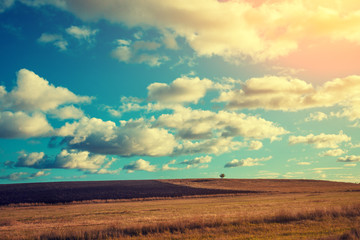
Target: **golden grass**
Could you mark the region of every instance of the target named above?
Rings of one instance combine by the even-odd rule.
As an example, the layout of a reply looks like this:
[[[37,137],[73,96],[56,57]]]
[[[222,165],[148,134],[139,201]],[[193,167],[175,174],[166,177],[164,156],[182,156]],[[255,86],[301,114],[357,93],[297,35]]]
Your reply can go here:
[[[0,207],[0,239],[70,239],[202,239],[322,239],[326,240],[347,239],[359,239],[358,235],[360,230],[360,197],[359,184],[351,184],[320,181],[253,180],[213,179],[188,179],[184,180],[161,180],[175,184],[197,187],[226,189],[255,190],[261,193],[185,197],[175,198],[155,198],[124,200],[94,200],[61,204],[13,204]]]
[[[238,234],[240,232],[258,234],[259,230],[263,232],[268,232],[268,236],[270,235],[269,230],[269,225],[276,229],[275,223],[280,223],[284,226],[293,222],[300,222],[303,224],[310,220],[322,222],[335,221],[339,219],[347,219],[360,220],[360,205],[346,207],[327,209],[319,209],[312,211],[307,211],[294,213],[290,211],[284,211],[273,216],[250,220],[240,219],[229,221],[220,217],[205,220],[199,219],[188,221],[181,221],[143,225],[137,225],[130,227],[113,226],[105,229],[78,232],[70,231],[60,233],[55,231],[50,233],[41,235],[38,239],[51,239],[55,240],[70,239],[122,239],[130,237],[146,237],[150,235],[150,237],[159,236],[159,234],[174,234],[186,236],[196,235],[200,232],[204,233],[207,229],[207,234],[219,232],[222,233],[226,232],[230,235]],[[357,230],[352,230],[352,234],[357,234]],[[279,232],[275,232],[279,236]]]
[[[0,233],[1,239],[313,239],[332,236],[339,236],[349,231],[353,228],[358,229],[360,221],[360,192],[331,192],[327,193],[302,193],[256,194],[198,198],[163,199],[147,201],[96,201],[77,204],[41,205],[37,206],[24,204],[0,207]]]

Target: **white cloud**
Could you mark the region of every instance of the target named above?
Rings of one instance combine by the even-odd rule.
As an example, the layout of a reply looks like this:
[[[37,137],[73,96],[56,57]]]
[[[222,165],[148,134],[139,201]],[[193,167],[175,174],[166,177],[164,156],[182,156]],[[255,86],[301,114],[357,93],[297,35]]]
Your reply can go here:
[[[228,102],[227,106],[230,108],[249,108],[251,109],[260,108],[276,110],[286,110],[286,111],[303,107],[303,104],[305,96],[312,93],[313,89],[312,85],[301,80],[288,77],[266,76],[262,78],[253,78],[248,80],[242,84],[242,89],[228,91],[222,92],[218,99],[213,100],[219,102]]]
[[[28,179],[28,178],[24,176],[30,174],[26,172],[15,172],[17,173],[8,174],[10,175],[0,176],[0,179],[5,179],[13,181],[21,180],[25,180]]]
[[[249,149],[252,150],[258,150],[262,148],[263,146],[262,142],[258,141],[251,141],[249,145]]]
[[[360,93],[360,76],[351,76],[344,78],[340,78],[329,81],[322,85],[316,88],[310,84],[302,80],[289,77],[266,76],[262,78],[253,78],[248,80],[243,84],[241,89],[236,89],[222,92],[218,99],[212,100],[216,102],[227,102],[227,108],[244,108],[255,109],[260,108],[272,110],[294,111],[303,109],[319,107],[327,107],[339,105],[351,108],[357,104],[356,100]],[[324,114],[313,115],[313,118],[321,119],[325,118]],[[342,113],[350,117],[351,113]]]
[[[38,42],[43,43],[53,43],[54,45],[55,46],[59,48],[59,50],[63,51],[67,50],[68,42],[64,39],[62,35],[56,34],[44,33],[39,37]]]
[[[147,87],[148,91],[148,96],[149,100],[153,100],[161,102],[170,103],[191,103],[189,102],[197,103],[200,99],[204,97],[208,89],[213,88],[213,82],[208,79],[202,79],[202,80],[197,77],[191,78],[184,76],[175,80],[169,85],[165,83],[159,83],[157,82],[153,83]]]
[[[175,158],[174,160],[172,160],[169,162],[163,165],[161,169],[163,171],[174,170],[172,171],[179,170],[180,168],[168,166],[171,164],[175,164],[176,162]]]
[[[219,111],[218,113],[204,110],[194,110],[190,108],[176,107],[173,114],[163,114],[155,121],[154,125],[156,126],[173,128],[179,130],[178,135],[184,139],[201,139],[208,138],[217,132],[224,137],[229,137],[240,136],[247,138],[263,139],[268,138],[272,140],[277,140],[279,136],[289,133],[284,128],[277,126],[273,123],[262,118],[254,116],[247,116],[246,114],[223,111]]]
[[[115,170],[110,170],[102,168],[103,169],[95,170],[88,170],[84,173],[89,174],[118,174],[120,170],[119,169]]]
[[[223,167],[227,168],[230,168],[242,166],[251,166],[264,165],[259,162],[267,161],[273,158],[271,157],[273,156],[268,156],[270,157],[258,158],[249,158],[240,160],[236,159],[234,159],[228,163]]]
[[[200,164],[209,163],[211,162],[212,158],[211,156],[200,156],[202,157],[197,157],[193,159],[189,160],[185,160],[179,164],[183,164],[187,165],[187,168],[198,167]]]
[[[49,169],[53,168],[70,169],[77,169],[87,172],[85,173],[100,174],[113,174],[118,172],[118,170],[108,170],[109,166],[117,159],[113,158],[111,160],[107,159],[105,155],[94,154],[87,151],[80,151],[72,149],[64,149],[53,159],[51,158],[43,152],[20,153],[18,160],[15,165],[15,167],[24,167],[40,169]]]
[[[326,156],[331,156],[336,157],[334,156],[339,156],[345,153],[346,152],[341,149],[332,149],[334,150],[329,150],[321,153],[318,155],[323,157]]]
[[[54,167],[57,168],[76,169],[85,170],[98,169],[104,164],[106,157],[107,156],[103,155],[92,154],[86,151],[84,151],[68,150],[64,149],[57,155],[54,163]]]
[[[124,166],[123,169],[123,170],[127,170],[128,173],[131,173],[135,171],[143,171],[152,172],[156,171],[156,167],[155,165],[151,165],[149,161],[146,161],[142,159],[141,159],[136,160],[136,161]]]
[[[137,63],[141,64],[142,63],[146,64],[150,66],[160,66],[164,62],[168,60],[168,57],[159,55],[153,52],[161,46],[159,43],[154,42],[138,41],[132,42],[129,40],[119,39],[116,41],[118,45],[112,52],[112,56],[121,62],[130,63]]]
[[[139,28],[147,29],[157,28],[161,32],[170,31],[175,35],[183,38],[196,52],[200,56],[207,56],[218,55],[229,61],[246,60],[262,61],[279,58],[297,50],[305,42],[310,42],[322,39],[329,41],[346,41],[360,43],[360,35],[357,30],[360,21],[358,14],[360,7],[356,1],[321,0],[275,1],[265,1],[261,4],[254,4],[250,1],[210,1],[206,0],[190,1],[179,0],[169,1],[150,0],[146,1],[137,0],[127,1],[68,0],[60,1],[38,0],[34,2],[54,4],[66,9],[86,21],[95,21],[101,19],[105,19],[113,23],[123,24],[130,28]]]
[[[179,47],[177,43],[176,38],[177,37],[176,34],[172,33],[168,31],[163,31],[163,42],[166,47],[166,48],[175,50],[179,49]]]
[[[50,173],[46,173],[45,171],[38,171],[38,172],[31,174],[27,172],[16,172],[8,175],[2,176],[0,176],[0,179],[5,179],[13,181],[22,181],[31,179],[39,177],[46,176],[50,175]]]
[[[8,111],[0,112],[0,138],[24,138],[39,137],[44,136],[51,135],[53,129],[49,123],[44,115],[40,113],[36,113],[29,115],[21,111],[13,113]]]
[[[107,106],[104,108],[113,116],[118,117],[122,116],[123,113],[136,111],[145,110],[149,111],[153,110],[152,108],[153,104],[149,103],[145,105],[144,104],[142,105],[140,104],[144,101],[140,99],[135,97],[127,97],[123,96],[122,98],[121,96],[121,104],[118,108],[114,108]]]
[[[347,117],[350,121],[354,121],[360,119],[360,101],[358,100],[356,101],[351,101],[351,105],[344,108],[343,108],[341,112],[333,113],[334,116],[339,117]]]
[[[354,144],[350,143],[351,148],[360,148],[360,143],[358,144]]]
[[[33,72],[26,69],[21,69],[17,75],[17,85],[12,91],[7,93],[3,87],[0,93],[0,101],[1,105],[0,108],[5,109],[9,109],[27,111],[45,111],[55,109],[59,106],[64,104],[73,103],[89,102],[91,99],[90,97],[82,96],[78,96],[73,93],[66,88],[60,87],[56,87],[52,85],[46,80],[40,77]]]
[[[348,155],[344,157],[339,157],[337,161],[340,162],[360,162],[360,156],[354,155]]]
[[[344,168],[341,167],[329,167],[325,168],[317,168],[311,169],[315,171],[320,171],[321,172],[325,170],[340,170]]]
[[[328,118],[328,117],[325,113],[321,112],[318,112],[314,113],[310,113],[310,116],[309,117],[304,120],[306,121],[323,121],[323,120]]]
[[[310,135],[304,136],[290,136],[289,139],[289,143],[292,144],[298,144],[300,143],[311,144],[315,145],[316,148],[338,148],[338,145],[342,143],[343,142],[347,142],[351,140],[351,137],[348,136],[341,131],[340,130],[339,134],[326,134],[322,133],[318,135],[308,134]]]
[[[298,162],[297,165],[311,165],[311,163],[309,162]]]
[[[246,144],[242,142],[237,141],[233,141],[232,142],[233,138],[211,138],[213,139],[208,139],[201,141],[194,142],[190,141],[183,141],[183,143],[178,146],[175,150],[173,154],[176,155],[199,154],[199,153],[212,154],[220,154],[231,151],[236,150],[237,150],[242,147],[246,146]]]
[[[60,108],[52,110],[48,113],[52,114],[55,117],[62,120],[69,119],[79,119],[85,116],[82,110],[72,105],[69,106],[67,106]]]
[[[353,167],[357,166],[357,164],[344,164],[345,167]]]
[[[48,172],[46,172],[42,170],[43,171],[39,171],[31,175],[30,174],[30,178],[34,178],[38,177],[47,176],[51,174]]]
[[[96,29],[91,29],[88,27],[84,26],[80,27],[76,26],[72,26],[68,28],[67,27],[66,31],[68,34],[80,40],[82,40],[91,41],[93,36],[99,31]]]
[[[26,153],[22,153],[18,158],[18,160],[16,164],[14,165],[17,167],[24,167],[41,168],[45,168],[46,163],[47,159],[46,154],[45,156],[44,152],[33,152],[28,154]]]
[[[122,156],[132,156],[136,155],[145,156],[165,156],[171,154],[177,145],[174,136],[164,129],[152,128],[142,119],[125,121],[121,121],[121,125],[117,126],[113,121],[105,121],[95,118],[90,119],[85,117],[71,124],[67,124],[58,130],[58,136],[70,137],[68,141],[69,147],[94,153],[101,154],[110,154]]]

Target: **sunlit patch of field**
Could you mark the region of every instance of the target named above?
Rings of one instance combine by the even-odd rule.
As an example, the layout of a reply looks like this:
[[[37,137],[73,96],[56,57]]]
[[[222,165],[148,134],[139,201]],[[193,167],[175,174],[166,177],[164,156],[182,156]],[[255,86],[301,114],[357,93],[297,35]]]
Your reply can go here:
[[[318,189],[315,181],[306,189],[302,186],[292,187],[292,191],[285,191],[291,182],[285,187],[277,187],[278,191],[274,191],[276,184],[272,186],[272,191],[257,193],[173,198],[124,200],[95,200],[82,202],[50,205],[46,204],[21,204],[9,205],[0,207],[0,233],[1,239],[322,239],[337,239],[340,235],[349,234],[356,235],[360,229],[360,193],[356,184],[344,184],[341,189],[336,183],[327,182],[328,186]],[[207,187],[211,186],[210,182],[194,180],[188,180],[186,184],[202,184]],[[232,180],[226,180],[216,184],[221,187],[227,186]],[[234,188],[240,187],[233,183]],[[300,182],[294,182],[295,186]]]

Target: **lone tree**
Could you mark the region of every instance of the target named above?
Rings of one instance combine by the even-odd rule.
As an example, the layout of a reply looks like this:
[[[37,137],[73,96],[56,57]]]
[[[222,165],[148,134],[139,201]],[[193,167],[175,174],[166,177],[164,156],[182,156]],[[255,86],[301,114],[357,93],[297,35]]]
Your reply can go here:
[[[225,176],[225,174],[223,173],[221,174],[220,175],[220,176],[222,180]]]

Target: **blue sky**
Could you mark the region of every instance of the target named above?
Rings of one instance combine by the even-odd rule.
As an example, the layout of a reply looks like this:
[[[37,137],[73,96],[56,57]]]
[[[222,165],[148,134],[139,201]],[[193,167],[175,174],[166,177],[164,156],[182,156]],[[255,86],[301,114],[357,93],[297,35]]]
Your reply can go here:
[[[0,176],[0,183],[93,180],[187,178],[213,178],[224,172],[228,178],[298,178],[359,182],[360,142],[360,69],[356,64],[360,57],[360,32],[356,29],[360,4],[354,1],[274,1],[158,1],[32,0],[2,0],[0,4]]]

